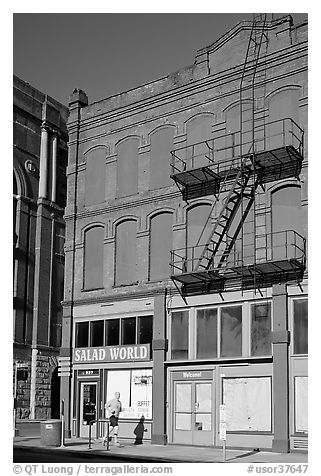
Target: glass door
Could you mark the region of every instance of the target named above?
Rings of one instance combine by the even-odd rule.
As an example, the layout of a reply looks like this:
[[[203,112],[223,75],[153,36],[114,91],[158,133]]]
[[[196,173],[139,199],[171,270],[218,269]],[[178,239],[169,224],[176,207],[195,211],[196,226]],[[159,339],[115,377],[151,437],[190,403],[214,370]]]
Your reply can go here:
[[[213,386],[212,382],[184,382],[179,381],[174,382],[173,441],[175,443],[197,445],[214,445],[214,426],[213,415],[214,415],[212,402],[213,394]]]
[[[89,383],[81,382],[80,387],[80,437],[89,437],[89,422],[97,419],[97,383]],[[96,437],[96,423],[92,425],[92,431],[91,433],[92,437]]]

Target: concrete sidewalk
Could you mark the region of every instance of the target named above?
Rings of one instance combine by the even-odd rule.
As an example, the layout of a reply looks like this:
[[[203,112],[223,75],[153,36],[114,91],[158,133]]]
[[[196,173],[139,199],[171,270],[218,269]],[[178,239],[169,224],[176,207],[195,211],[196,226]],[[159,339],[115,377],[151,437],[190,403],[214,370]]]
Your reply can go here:
[[[144,462],[155,461],[173,463],[204,463],[223,462],[222,454],[222,450],[218,448],[172,445],[153,445],[146,441],[141,445],[136,445],[131,441],[120,441],[122,446],[118,447],[111,445],[108,452],[103,445],[101,440],[94,440],[91,449],[88,448],[88,439],[79,438],[75,439],[66,439],[64,448],[48,447],[41,446],[41,442],[39,437],[16,437],[14,440],[14,447],[27,447],[32,451],[48,451],[63,452],[64,454],[79,453],[93,460],[97,455],[106,457],[106,462],[108,462],[108,457],[113,455],[128,461]],[[308,453],[290,453],[286,454],[274,453],[268,451],[256,452],[248,450],[231,449],[227,449],[226,454],[226,462],[231,463],[288,463],[292,464],[297,463],[306,464],[308,461]]]

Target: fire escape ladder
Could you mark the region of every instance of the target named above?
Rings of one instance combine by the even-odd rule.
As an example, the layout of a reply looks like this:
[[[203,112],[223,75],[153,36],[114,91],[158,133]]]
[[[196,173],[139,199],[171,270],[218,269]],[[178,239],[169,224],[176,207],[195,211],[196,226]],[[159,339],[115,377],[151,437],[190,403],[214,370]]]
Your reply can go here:
[[[208,270],[213,260],[213,258],[220,248],[220,246],[226,236],[226,233],[230,226],[242,201],[243,197],[247,197],[250,192],[246,191],[251,173],[251,169],[240,167],[234,181],[230,188],[219,215],[216,219],[212,229],[210,235],[198,260],[195,271],[201,268]]]
[[[227,244],[225,249],[223,253],[221,254],[219,262],[216,266],[219,269],[223,267],[227,262],[230,254],[234,246],[247,217],[254,202],[256,189],[257,189],[261,182],[261,178],[260,174],[258,174],[255,181],[252,185],[247,186],[251,189],[242,196],[249,199],[245,208],[243,211],[242,216],[234,233]]]

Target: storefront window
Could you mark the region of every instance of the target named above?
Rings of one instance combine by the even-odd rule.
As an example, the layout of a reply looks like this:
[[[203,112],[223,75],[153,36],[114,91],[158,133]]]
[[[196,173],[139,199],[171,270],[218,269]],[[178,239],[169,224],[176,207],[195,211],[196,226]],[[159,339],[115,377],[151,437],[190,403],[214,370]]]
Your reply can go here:
[[[126,345],[135,344],[136,342],[136,317],[132,318],[130,318],[122,319],[122,332],[121,343],[122,345]]]
[[[96,347],[103,346],[104,344],[104,321],[92,321],[94,322],[90,322],[90,346],[92,347]]]
[[[76,324],[76,340],[75,347],[88,347],[89,331],[89,322],[82,322]]]
[[[242,306],[236,306],[234,307],[227,307],[221,309],[221,357],[227,357],[242,356]]]
[[[271,303],[264,303],[262,304],[255,304],[251,306],[251,355],[256,356],[271,355],[272,351],[271,346]]]
[[[213,357],[217,357],[217,309],[214,308],[212,309],[197,310],[197,358],[201,359]]]
[[[226,406],[226,422],[228,431],[271,431],[271,377],[248,377],[244,378],[223,378],[223,401]]]
[[[106,345],[109,346],[115,345],[119,345],[120,320],[118,319],[111,319],[105,321],[106,342]]]
[[[308,299],[303,299],[301,300],[295,300],[293,303],[293,323],[294,331],[293,329],[294,337],[294,348],[293,350],[294,354],[308,354]]]
[[[153,327],[153,320],[152,316],[146,316],[142,317],[138,317],[138,338],[137,343],[140,344],[152,343]]]
[[[152,419],[152,369],[136,369],[134,370],[109,370],[107,376],[107,402],[114,397],[115,392],[119,392],[124,411],[120,413],[120,418],[147,419]]]
[[[188,323],[189,315],[188,311],[181,311],[172,313],[171,322],[171,359],[188,359]]]

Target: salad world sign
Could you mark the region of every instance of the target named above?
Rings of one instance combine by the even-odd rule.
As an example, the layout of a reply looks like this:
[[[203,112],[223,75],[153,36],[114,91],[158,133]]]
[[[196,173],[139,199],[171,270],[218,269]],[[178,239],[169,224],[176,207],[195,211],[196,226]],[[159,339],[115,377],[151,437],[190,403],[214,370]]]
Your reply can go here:
[[[73,354],[73,362],[78,363],[114,362],[137,361],[143,361],[150,360],[150,344],[142,344],[141,345],[123,346],[116,346],[81,348],[75,348]]]

